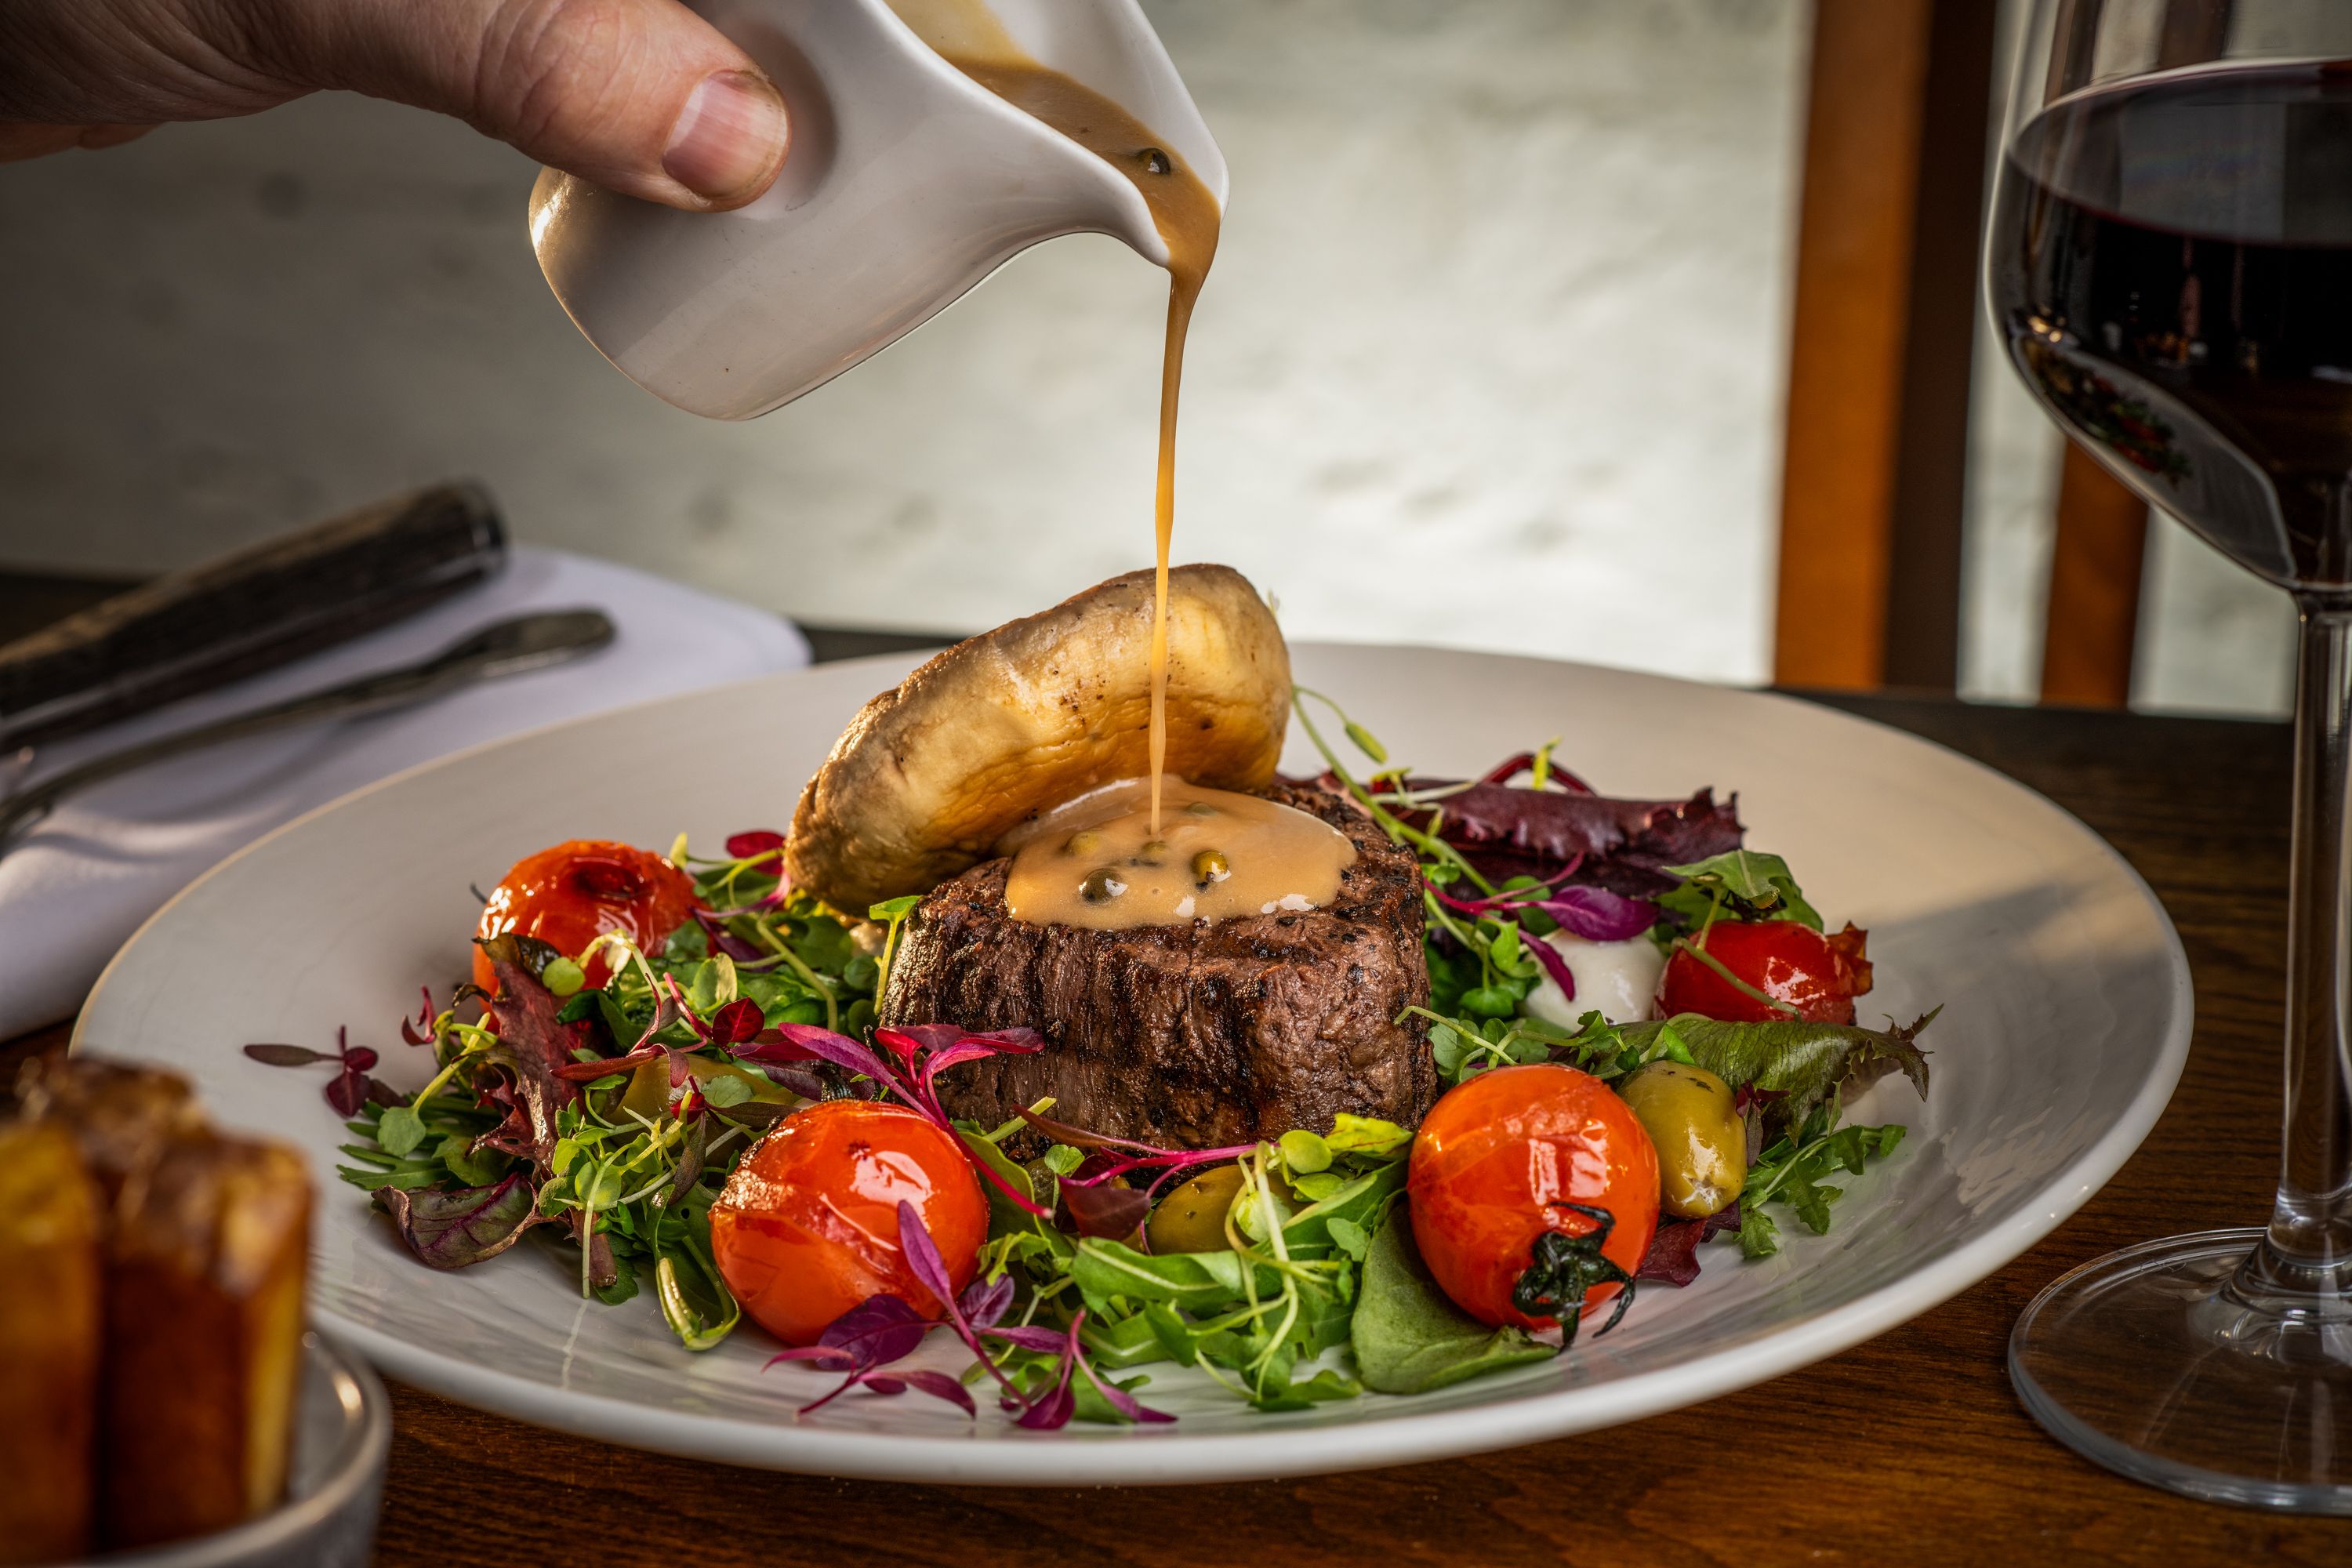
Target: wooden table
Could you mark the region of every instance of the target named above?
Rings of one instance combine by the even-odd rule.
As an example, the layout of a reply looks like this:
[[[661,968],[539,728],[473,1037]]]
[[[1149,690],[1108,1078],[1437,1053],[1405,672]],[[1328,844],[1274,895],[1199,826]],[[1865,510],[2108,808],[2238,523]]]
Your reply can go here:
[[[382,1533],[382,1561],[400,1564],[943,1564],[1083,1562],[1092,1564],[1421,1563],[1728,1564],[2081,1559],[2177,1563],[2243,1557],[2336,1565],[2352,1553],[2352,1522],[2287,1519],[2181,1500],[2111,1476],[2048,1439],[2015,1404],[2003,1368],[2011,1323],[2035,1291],[2068,1268],[2123,1244],[2176,1231],[2255,1222],[2267,1212],[2276,1158],[2289,735],[2276,724],[1979,708],[1945,700],[1841,697],[1834,705],[1921,733],[1993,764],[2072,809],[2115,844],[2153,885],[2183,932],[2198,992],[2195,1045],[2176,1098],[2140,1152],[2084,1211],[2025,1257],[1940,1308],[1829,1362],[1699,1407],[1598,1434],[1461,1460],[1294,1481],[1161,1489],[992,1489],[848,1482],[737,1470],[644,1454],[550,1433],[394,1384],[396,1429]],[[0,1062],[64,1043],[62,1026],[0,1048]],[[877,647],[856,634],[826,634],[820,649],[837,658]]]

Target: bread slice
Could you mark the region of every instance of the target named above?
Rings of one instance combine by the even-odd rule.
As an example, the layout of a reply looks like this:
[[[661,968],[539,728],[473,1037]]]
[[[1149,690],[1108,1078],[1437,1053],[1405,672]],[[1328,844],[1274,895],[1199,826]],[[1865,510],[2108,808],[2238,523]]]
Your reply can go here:
[[[0,1564],[30,1564],[83,1558],[92,1550],[94,1435],[99,1405],[102,1211],[100,1189],[85,1169],[74,1137],[63,1128],[22,1122],[0,1125]]]
[[[311,1194],[305,1160],[283,1145],[197,1133],[173,1137],[155,1159],[127,1177],[115,1209],[106,1281],[106,1334],[99,1475],[105,1544],[117,1549],[152,1545],[228,1527],[276,1505],[286,1485],[299,1365]]]

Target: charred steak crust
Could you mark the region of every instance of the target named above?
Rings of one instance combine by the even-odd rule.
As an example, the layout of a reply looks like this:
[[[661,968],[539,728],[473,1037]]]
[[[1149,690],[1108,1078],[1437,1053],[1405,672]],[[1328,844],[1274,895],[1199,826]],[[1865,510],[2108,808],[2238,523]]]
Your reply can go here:
[[[1399,1014],[1429,999],[1417,863],[1341,796],[1279,784],[1265,795],[1322,817],[1349,836],[1359,853],[1333,905],[1309,911],[1247,917],[1210,924],[1103,932],[1015,921],[1005,906],[1006,860],[985,861],[928,895],[904,931],[880,1014],[883,1023],[944,1022],[976,1030],[1029,1026],[1044,1035],[1046,1049],[1034,1056],[1001,1056],[953,1068],[938,1083],[950,1113],[995,1124],[1046,1095],[1058,1102],[1054,1115],[1105,1134],[1178,1147],[1215,1147],[1275,1137],[1297,1126],[1327,1131],[1341,1110],[1414,1125],[1435,1099],[1436,1076],[1421,1026]]]

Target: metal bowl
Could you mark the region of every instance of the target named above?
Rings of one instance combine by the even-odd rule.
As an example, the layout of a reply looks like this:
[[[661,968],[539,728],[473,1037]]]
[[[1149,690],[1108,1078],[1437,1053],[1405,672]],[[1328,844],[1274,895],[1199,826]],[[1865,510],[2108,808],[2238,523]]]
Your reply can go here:
[[[365,1568],[371,1556],[391,1433],[389,1396],[372,1369],[314,1331],[304,1336],[302,1383],[299,1393],[288,1499],[277,1510],[227,1531],[154,1548],[106,1555],[89,1568]]]

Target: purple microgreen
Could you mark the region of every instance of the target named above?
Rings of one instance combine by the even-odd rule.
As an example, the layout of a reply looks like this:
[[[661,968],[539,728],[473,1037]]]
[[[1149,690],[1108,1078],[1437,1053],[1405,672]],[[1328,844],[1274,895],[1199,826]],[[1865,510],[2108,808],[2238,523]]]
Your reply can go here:
[[[1094,1151],[1074,1173],[1059,1179],[1066,1196],[1070,1188],[1098,1187],[1136,1169],[1160,1168],[1162,1173],[1153,1185],[1186,1167],[1234,1159],[1251,1151],[1255,1145],[1240,1145],[1207,1150],[1166,1149],[1136,1141],[1102,1135],[1046,1117],[1023,1107],[1016,1112],[1030,1128],[1061,1144]]]
[[[1078,1236],[1117,1239],[1132,1235],[1150,1212],[1150,1200],[1145,1192],[1128,1187],[1067,1183],[1061,1187],[1060,1197],[1068,1210]]]
[[[367,1103],[399,1104],[398,1099],[367,1074],[381,1059],[373,1047],[349,1046],[347,1028],[339,1026],[337,1049],[331,1053],[287,1043],[251,1043],[242,1048],[249,1058],[275,1067],[296,1068],[331,1062],[338,1064],[338,1075],[322,1087],[324,1097],[338,1115],[350,1120]]]
[[[719,1008],[710,1017],[711,1037],[714,1044],[730,1047],[752,1039],[763,1027],[763,1016],[759,1004],[748,997],[739,997]]]
[[[572,1083],[589,1082],[615,1074],[625,1073],[645,1063],[660,1059],[667,1054],[663,1047],[648,1045],[641,1047],[623,1056],[570,1062],[553,1069],[555,1077]]]
[[[1054,1141],[1076,1148],[1096,1150],[1118,1149],[1155,1155],[1170,1152],[1144,1142],[1100,1134],[1040,1114],[1025,1107],[1018,1107],[1015,1112],[1029,1127]]]
[[[1577,994],[1574,976],[1563,955],[1548,942],[1540,938],[1530,937],[1522,945],[1533,956],[1559,990],[1564,999],[1573,1002]]]
[[[726,930],[722,922],[726,918],[760,912],[764,904],[721,911],[695,910],[695,918],[713,952],[721,953],[740,963],[756,961],[770,956],[756,944]]]
[[[1052,1389],[1042,1398],[1030,1400],[1016,1419],[1017,1426],[1033,1430],[1057,1430],[1067,1424],[1075,1411],[1075,1400],[1071,1387],[1074,1358],[1066,1357],[1060,1363]],[[1013,1408],[1011,1402],[1006,1401],[1006,1408]]]
[[[1233,1160],[1252,1152],[1255,1145],[1240,1145],[1203,1151],[1170,1151],[1145,1157],[1117,1161],[1098,1168],[1091,1158],[1077,1174],[1062,1179],[1062,1185],[1099,1185],[1139,1169],[1156,1169],[1160,1171],[1148,1191],[1155,1193],[1167,1180],[1196,1166]]]
[[[1559,889],[1532,905],[1570,933],[1595,942],[1619,942],[1641,936],[1654,925],[1661,915],[1657,906],[1646,900],[1627,897],[1600,887],[1580,886]]]
[[[1064,1335],[1058,1331],[1037,1325],[1014,1325],[1009,1327],[992,1328],[982,1331],[986,1337],[1020,1348],[1049,1354],[1057,1354],[1064,1347]]]
[[[977,1406],[969,1391],[960,1380],[940,1372],[926,1369],[912,1369],[898,1374],[907,1386],[959,1406],[970,1416],[977,1417]]]
[[[943,1049],[964,1037],[967,1032],[956,1026],[926,1022],[894,1027],[878,1027],[874,1031],[876,1039],[891,1049],[913,1070],[916,1058],[921,1051]]]
[[[822,1370],[846,1373],[844,1384],[801,1408],[802,1415],[811,1413],[868,1379],[877,1369],[899,1361],[918,1348],[935,1323],[896,1296],[877,1295],[850,1309],[824,1330],[816,1345],[784,1350],[769,1358],[768,1367],[781,1362],[810,1362]]]
[[[762,1071],[772,1083],[803,1100],[814,1101],[825,1098],[826,1085],[815,1072],[803,1068],[764,1065]],[[732,1113],[735,1120],[759,1122],[763,1125],[789,1113],[790,1108],[773,1102],[748,1101],[732,1107],[713,1107],[714,1111],[722,1115]]]
[[[979,1331],[964,1313],[951,1286],[946,1267],[920,1216],[911,1204],[902,1199],[898,1205],[898,1233],[901,1254],[919,1280],[940,1300],[950,1327],[1009,1394],[1017,1395],[1017,1390],[980,1342]]]
[[[898,1206],[898,1239],[902,1256],[913,1275],[951,1317],[960,1317],[956,1292],[950,1281],[949,1270],[918,1211],[908,1202],[902,1199]]]
[[[915,1306],[894,1295],[873,1296],[828,1325],[819,1337],[819,1348],[839,1351],[875,1366],[898,1361],[915,1350],[935,1322]]]
[[[297,1045],[278,1043],[252,1043],[243,1047],[244,1054],[257,1061],[276,1067],[299,1067],[338,1059],[332,1053],[322,1052]]]
[[[419,1014],[414,1021],[404,1018],[399,1031],[404,1042],[412,1046],[424,1046],[432,1044],[435,1037],[433,1027],[435,1013],[429,986],[420,986],[422,998]]]
[[[1175,1415],[1146,1407],[1126,1391],[1096,1372],[1088,1359],[1080,1353],[1076,1356],[1076,1365],[1084,1374],[1097,1394],[1129,1420],[1139,1424],[1162,1424],[1176,1421]]]
[[[900,1099],[913,1104],[913,1098],[899,1077],[872,1050],[852,1038],[813,1025],[784,1023],[761,1031],[751,1041],[730,1048],[738,1058],[761,1063],[788,1064],[816,1058],[873,1079],[898,1095]]]
[[[784,846],[783,835],[772,830],[748,830],[730,836],[725,842],[726,852],[731,859],[744,860],[774,857]]]
[[[971,1162],[978,1173],[1010,1203],[1022,1211],[1034,1217],[1050,1219],[1052,1212],[1049,1207],[1037,1202],[1028,1192],[1016,1189],[986,1161],[974,1158]]]
[[[674,974],[662,975],[663,990],[657,1007],[656,1020],[641,1039],[641,1044],[650,1040],[664,1026],[663,1013],[670,1014],[670,1021],[682,1022],[704,1046],[714,1043],[712,1026],[696,1014]]]
[[[977,1330],[992,1329],[1000,1321],[1012,1304],[1014,1294],[1013,1280],[1009,1273],[1003,1273],[991,1279],[974,1279],[966,1288],[959,1300],[958,1306],[965,1320]]]

